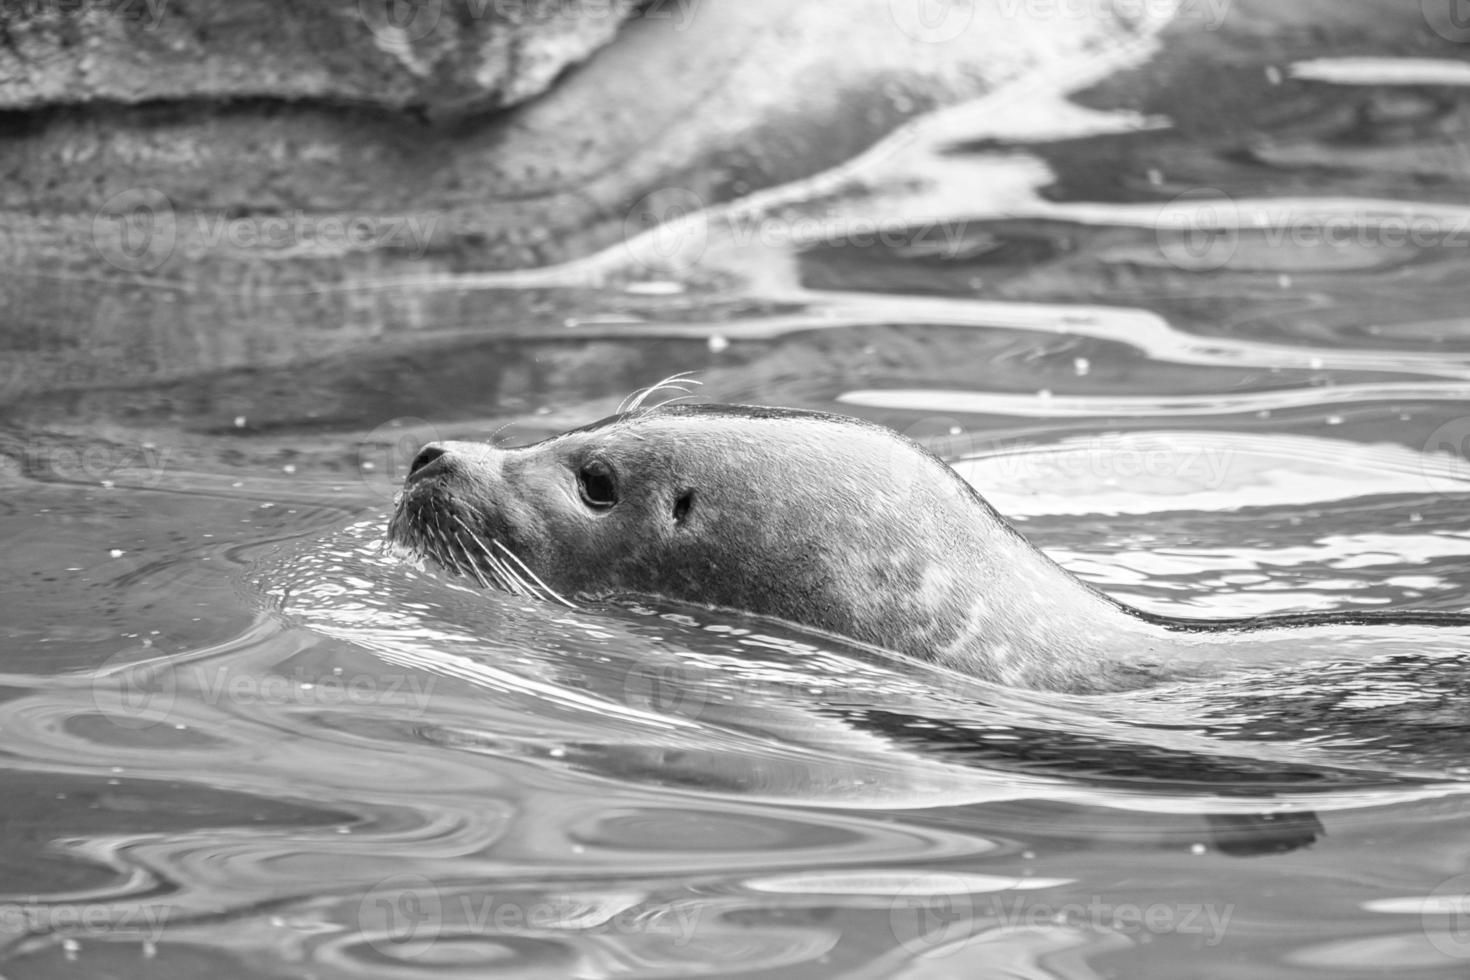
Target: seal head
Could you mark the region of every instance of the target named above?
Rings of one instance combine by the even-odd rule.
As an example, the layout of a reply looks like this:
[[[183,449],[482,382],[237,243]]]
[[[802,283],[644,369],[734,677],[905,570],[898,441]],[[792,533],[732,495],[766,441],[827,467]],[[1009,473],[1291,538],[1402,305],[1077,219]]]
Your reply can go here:
[[[392,540],[487,586],[564,601],[631,596],[655,597],[770,616],[962,669],[1004,683],[1089,690],[1134,686],[1161,632],[1063,571],[1019,536],[958,474],[923,448],[891,430],[847,417],[797,410],[718,405],[666,405],[613,416],[531,445],[506,449],[468,442],[431,443],[417,456],[389,528]]]

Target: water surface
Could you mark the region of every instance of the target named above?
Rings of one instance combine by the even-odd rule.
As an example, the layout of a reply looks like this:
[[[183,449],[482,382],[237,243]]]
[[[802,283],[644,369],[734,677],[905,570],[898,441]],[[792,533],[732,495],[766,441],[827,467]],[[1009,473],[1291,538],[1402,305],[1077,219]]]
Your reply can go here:
[[[1151,612],[1210,618],[1327,610],[1465,610],[1470,570],[1470,333],[1466,332],[1465,79],[1460,50],[1425,27],[1350,4],[1303,31],[1296,11],[1243,3],[1217,33],[1185,23],[1161,40],[922,119],[837,172],[682,216],[585,262],[519,274],[460,274],[342,286],[432,301],[445,317],[346,360],[38,396],[7,411],[0,536],[6,543],[0,731],[5,773],[0,932],[5,976],[1019,976],[1463,976],[1470,788],[1465,630],[1342,631],[1343,660],[1103,699],[1019,692],[742,618],[631,603],[576,610],[472,590],[385,552],[382,529],[407,454],[430,437],[530,439],[607,414],[631,390],[678,371],[697,371],[708,397],[849,412],[904,430],[944,455],[1035,543],[1085,580]]]

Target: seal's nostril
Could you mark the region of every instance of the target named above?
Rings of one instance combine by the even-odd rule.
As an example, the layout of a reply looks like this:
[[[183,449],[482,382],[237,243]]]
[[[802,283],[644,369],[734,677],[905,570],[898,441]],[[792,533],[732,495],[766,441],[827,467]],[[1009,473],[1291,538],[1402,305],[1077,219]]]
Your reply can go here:
[[[410,471],[410,477],[441,457],[448,453],[448,448],[436,443],[431,443],[426,445],[419,451],[411,462]]]

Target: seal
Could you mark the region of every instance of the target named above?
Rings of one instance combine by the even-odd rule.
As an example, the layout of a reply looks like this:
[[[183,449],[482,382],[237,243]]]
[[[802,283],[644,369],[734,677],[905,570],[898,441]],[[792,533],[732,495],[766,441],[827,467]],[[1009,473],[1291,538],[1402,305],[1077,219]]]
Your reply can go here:
[[[431,442],[414,459],[389,527],[389,540],[483,586],[570,604],[623,597],[651,597],[772,617],[951,667],[1000,684],[1083,693],[1111,691],[1218,672],[1225,665],[1302,659],[1316,627],[1402,623],[1406,617],[1305,615],[1229,621],[1180,620],[1149,615],[1119,603],[1074,577],[1026,541],[955,471],[923,447],[889,429],[859,419],[801,410],[734,405],[668,404],[632,409],[530,445],[504,449],[473,442]],[[1465,621],[1428,613],[1408,620],[1432,626]],[[1336,636],[1332,654],[1342,656],[1347,644]],[[1361,655],[1377,650],[1370,635]]]

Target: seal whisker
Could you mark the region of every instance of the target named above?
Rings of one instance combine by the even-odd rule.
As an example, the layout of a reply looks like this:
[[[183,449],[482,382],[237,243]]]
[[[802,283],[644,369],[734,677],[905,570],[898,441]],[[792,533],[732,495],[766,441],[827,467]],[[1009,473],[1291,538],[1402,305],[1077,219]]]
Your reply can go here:
[[[493,543],[502,550],[505,554],[551,598],[574,610],[577,606],[565,598],[544,583],[534,572],[529,569],[519,557],[498,539],[493,539]]]
[[[477,562],[470,562],[469,566],[475,577],[483,588],[490,588],[490,583],[482,572]]]
[[[493,554],[489,551],[482,540],[473,532],[466,529],[469,539],[479,551],[490,573],[499,587],[504,591],[513,595],[524,595],[528,594],[525,584]],[[476,568],[481,563],[476,559]]]
[[[480,580],[483,586],[484,582],[475,563],[471,561],[465,548],[456,536],[453,540],[446,540],[445,545],[454,545],[453,549],[446,547],[445,551],[451,560],[447,564],[460,574],[471,575]]]
[[[649,407],[649,410],[675,405],[696,397],[695,393],[691,392],[681,396],[670,398],[660,402],[656,405]]]
[[[475,542],[483,554],[486,561],[494,570],[504,589],[512,594],[521,595],[529,595],[537,598],[541,598],[537,592],[529,586],[529,584],[501,559],[490,551],[483,540],[476,537]]]
[[[693,397],[693,393],[682,385],[702,385],[703,382],[690,377],[691,372],[679,372],[664,379],[654,385],[633,393],[622,401],[618,407],[618,414],[632,413],[641,409],[648,398],[662,390],[672,390],[682,392],[684,398]],[[670,404],[668,401],[659,404]]]
[[[497,428],[491,436],[489,440],[490,444],[499,447],[499,437],[504,430],[514,424],[514,419],[504,423]]]
[[[535,598],[547,598],[500,558],[491,551],[485,541],[456,515],[452,517],[483,555],[504,590],[514,595],[528,595]]]
[[[434,513],[431,525],[426,529],[432,533],[435,540],[426,543],[430,546],[425,550],[441,564],[460,574],[464,574],[465,564],[460,554],[463,549],[457,540],[451,539],[439,522],[438,514]]]
[[[439,520],[440,515],[436,510],[433,514],[429,528],[437,539],[438,546],[437,553],[433,555],[440,563],[462,574],[471,574],[485,588],[492,587],[482,573],[478,563],[472,560],[467,549],[457,533],[450,535]],[[465,526],[466,531],[473,537],[473,533]],[[492,577],[496,577],[492,568],[491,573]],[[463,525],[456,516],[456,521]]]

